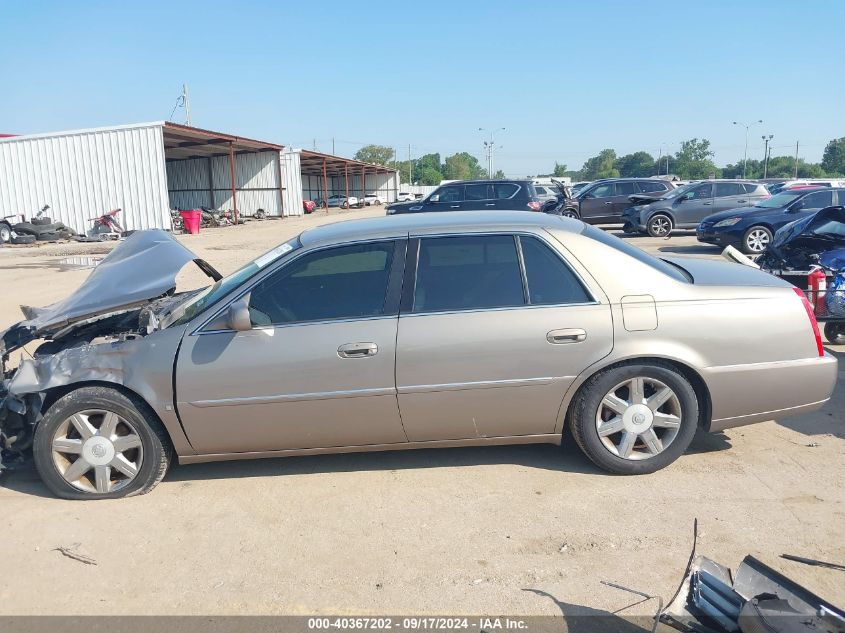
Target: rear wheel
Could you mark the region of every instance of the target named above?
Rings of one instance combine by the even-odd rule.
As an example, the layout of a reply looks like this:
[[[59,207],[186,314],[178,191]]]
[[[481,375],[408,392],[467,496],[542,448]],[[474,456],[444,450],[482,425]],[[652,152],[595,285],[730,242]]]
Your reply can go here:
[[[10,241],[12,236],[10,226],[4,223],[0,223],[0,243],[6,243]]]
[[[63,396],[50,407],[36,429],[33,447],[34,461],[41,478],[50,490],[59,497],[67,499],[93,499],[125,497],[149,492],[164,476],[170,461],[170,444],[166,433],[146,404],[109,387],[82,387]]]
[[[572,208],[565,208],[562,213],[563,217],[568,217],[576,219],[580,218],[578,211]]]
[[[666,237],[671,233],[673,226],[672,218],[664,214],[656,214],[649,219],[647,225],[647,232],[652,237]]]
[[[596,375],[583,385],[571,406],[569,420],[574,438],[585,455],[599,467],[615,474],[647,474],[663,468],[677,459],[688,447],[696,432],[699,410],[697,397],[690,383],[671,366],[656,363],[624,365],[609,369]]]
[[[765,251],[772,239],[772,233],[767,227],[761,226],[754,226],[747,230],[743,239],[743,252],[747,254],[759,254]]]
[[[828,322],[824,324],[824,334],[829,343],[834,344],[845,344],[845,323]]]

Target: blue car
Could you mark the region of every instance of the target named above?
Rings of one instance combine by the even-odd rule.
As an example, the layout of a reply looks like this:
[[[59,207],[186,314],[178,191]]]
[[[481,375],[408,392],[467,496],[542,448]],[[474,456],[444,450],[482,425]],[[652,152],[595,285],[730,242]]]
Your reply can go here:
[[[746,254],[758,254],[764,252],[771,241],[774,233],[783,226],[826,207],[845,204],[845,188],[814,187],[786,190],[758,203],[754,206],[731,209],[708,216],[701,221],[697,229],[697,241],[724,247],[730,245],[739,249]]]

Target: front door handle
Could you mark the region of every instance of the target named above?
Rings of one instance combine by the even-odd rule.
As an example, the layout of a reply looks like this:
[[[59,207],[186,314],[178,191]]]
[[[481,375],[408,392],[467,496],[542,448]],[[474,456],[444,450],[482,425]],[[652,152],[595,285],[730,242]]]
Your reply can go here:
[[[369,342],[362,342],[358,343],[350,343],[339,346],[337,352],[340,358],[363,358],[375,356],[378,352],[378,347],[375,343]]]
[[[606,205],[610,205],[614,203],[611,201],[607,201],[603,203]]]
[[[560,344],[577,342],[581,342],[585,340],[587,336],[586,330],[574,328],[570,328],[568,329],[559,329],[548,332],[546,338],[549,343],[554,344]]]
[[[495,206],[495,203],[485,203],[486,208],[487,207],[491,207]]]
[[[455,209],[460,208],[460,205],[451,205],[450,208]]]
[[[738,202],[736,203],[745,203],[748,201],[744,199],[740,199],[736,201]]]

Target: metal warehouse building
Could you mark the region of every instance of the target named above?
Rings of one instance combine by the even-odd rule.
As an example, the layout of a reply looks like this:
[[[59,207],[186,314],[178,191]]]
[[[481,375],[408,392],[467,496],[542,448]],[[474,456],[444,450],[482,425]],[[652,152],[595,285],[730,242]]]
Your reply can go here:
[[[282,145],[165,122],[156,122],[91,129],[0,138],[0,216],[22,214],[29,218],[46,203],[51,207],[48,215],[82,233],[91,226],[90,219],[116,207],[122,208],[121,222],[127,229],[170,228],[170,208],[190,209],[202,206],[233,210],[248,217],[260,208],[277,217],[303,214],[303,199],[324,200],[335,194],[360,196],[375,191],[390,202],[396,199],[399,179],[396,170],[315,152],[287,149]]]

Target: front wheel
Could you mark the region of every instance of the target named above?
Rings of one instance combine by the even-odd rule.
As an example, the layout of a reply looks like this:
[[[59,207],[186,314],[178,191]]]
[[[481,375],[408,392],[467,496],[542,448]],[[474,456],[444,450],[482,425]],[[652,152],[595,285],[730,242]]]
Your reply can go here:
[[[834,344],[845,344],[845,323],[829,322],[824,324],[824,334],[829,343]]]
[[[4,223],[0,223],[0,243],[6,243],[10,241],[12,237],[10,227]]]
[[[673,226],[673,222],[671,218],[664,214],[656,214],[649,219],[647,225],[647,232],[652,237],[666,237],[671,233]]]
[[[578,211],[572,208],[568,208],[564,209],[561,215],[571,218],[578,219],[580,218]]]
[[[743,238],[742,249],[745,254],[759,254],[765,251],[772,239],[772,233],[767,227],[761,226],[754,226],[747,230]]]
[[[169,438],[154,414],[145,403],[109,387],[83,387],[69,393],[57,400],[47,411],[35,431],[33,453],[36,468],[47,487],[59,498],[81,500],[125,497],[149,492],[165,476],[171,457]]]
[[[698,400],[694,390],[686,378],[669,365],[655,363],[623,365],[606,370],[593,377],[582,386],[572,404],[568,421],[577,444],[589,459],[599,467],[615,474],[634,475],[654,472],[674,462],[687,448],[695,435],[699,413]]]

